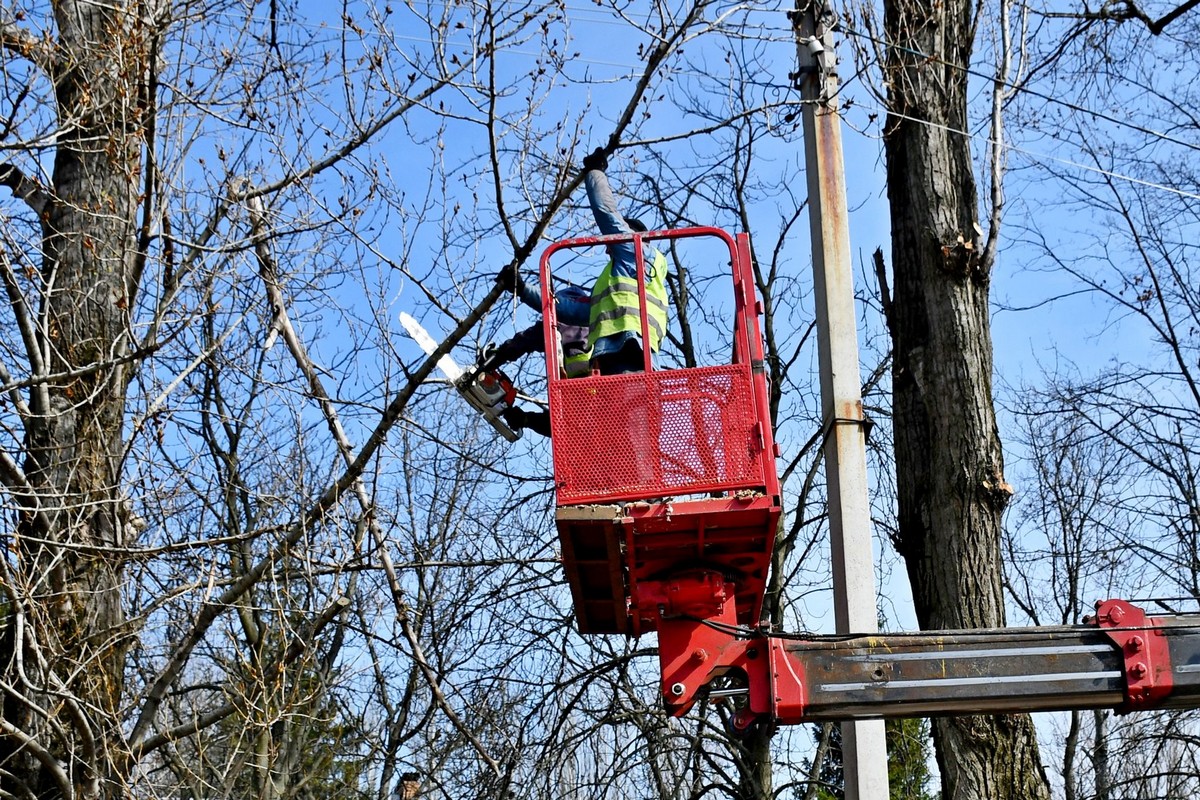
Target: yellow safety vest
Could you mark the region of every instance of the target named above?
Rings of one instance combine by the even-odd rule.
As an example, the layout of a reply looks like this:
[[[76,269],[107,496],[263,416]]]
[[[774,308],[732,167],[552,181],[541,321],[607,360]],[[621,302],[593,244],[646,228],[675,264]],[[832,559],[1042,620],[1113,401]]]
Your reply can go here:
[[[636,278],[613,275],[611,259],[593,286],[590,305],[589,347],[594,347],[597,340],[626,331],[641,335],[640,305]],[[667,296],[665,280],[667,269],[667,259],[660,251],[652,250],[653,255],[648,266],[646,277],[646,291],[651,352],[657,352],[667,327]]]
[[[582,377],[590,374],[591,348],[586,351],[578,354],[566,356],[562,360],[564,372],[567,378]]]
[[[582,351],[569,354],[566,353],[563,344],[563,338],[561,330],[556,330],[556,342],[562,372],[566,378],[584,377],[590,375],[591,369],[590,363],[592,354],[592,348],[584,339],[576,343],[586,345]],[[571,329],[582,332],[582,326]]]

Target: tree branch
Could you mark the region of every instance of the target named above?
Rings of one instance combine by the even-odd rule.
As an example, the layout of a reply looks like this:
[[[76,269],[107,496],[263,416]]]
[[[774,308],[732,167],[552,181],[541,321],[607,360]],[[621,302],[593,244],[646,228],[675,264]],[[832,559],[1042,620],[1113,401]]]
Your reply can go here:
[[[20,742],[21,746],[26,749],[44,766],[57,785],[63,799],[72,800],[75,796],[72,784],[61,762],[35,739],[14,726],[6,719],[0,716],[0,732]]]
[[[19,26],[13,19],[0,21],[0,48],[27,59],[49,75],[53,64],[53,49],[48,40],[39,38]],[[6,14],[12,13],[6,10]]]
[[[1152,35],[1160,35],[1170,23],[1174,22],[1187,12],[1200,5],[1200,0],[1188,0],[1155,21],[1138,6],[1135,0],[1114,0],[1104,3],[1098,11],[1070,12],[1056,12],[1045,14],[1046,17],[1056,18],[1077,19],[1087,21],[1110,21],[1123,22],[1129,20],[1137,20],[1145,24]]]
[[[336,618],[351,603],[347,597],[339,596],[318,613],[306,626],[304,630],[295,635],[281,658],[268,666],[252,698],[261,693],[261,687],[274,683],[282,670],[300,658],[323,628]],[[143,740],[132,751],[132,756],[135,761],[165,745],[194,734],[237,712],[240,706],[234,703],[227,703],[219,707],[179,725]]]
[[[51,195],[39,182],[25,174],[20,168],[10,162],[2,162],[0,166],[0,184],[9,188],[17,198],[22,200],[41,218],[51,201]]]
[[[354,464],[353,448],[345,432],[332,400],[324,387],[317,369],[291,322],[286,309],[286,302],[278,281],[278,272],[268,245],[264,211],[260,197],[253,194],[247,202],[255,250],[273,314],[272,328],[279,331],[300,370],[308,381],[310,392],[318,401],[328,426],[347,467]],[[498,762],[490,756],[483,744],[465,724],[442,690],[438,676],[428,662],[411,622],[409,612],[387,544],[386,537],[373,512],[373,506],[361,477],[357,475],[351,485],[371,531],[383,565],[403,633],[439,707],[458,731],[468,740],[480,756],[499,777],[501,772]]]

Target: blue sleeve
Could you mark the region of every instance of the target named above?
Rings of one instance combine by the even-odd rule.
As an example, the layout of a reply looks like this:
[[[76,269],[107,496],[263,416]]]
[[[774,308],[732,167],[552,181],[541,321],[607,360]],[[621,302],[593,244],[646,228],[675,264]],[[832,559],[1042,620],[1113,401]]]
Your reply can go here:
[[[518,290],[518,297],[522,303],[540,313],[542,310],[542,301],[540,288],[538,285],[528,283],[522,280]]]
[[[588,291],[573,285],[567,285],[555,292],[556,316],[560,323],[577,326],[588,326],[590,321],[590,295]],[[521,302],[540,313],[542,309],[541,289],[523,281],[518,291]]]
[[[582,293],[562,291],[556,294],[556,315],[559,322],[563,324],[575,326],[588,326],[590,322],[590,296]]]
[[[628,234],[633,232],[617,208],[616,201],[604,171],[590,170],[585,174],[585,186],[596,223],[602,235],[621,234]],[[613,274],[636,277],[636,254],[632,241],[611,246],[609,252],[613,259]]]
[[[536,352],[544,352],[544,336],[543,327],[540,321],[519,332],[509,339],[497,345],[495,355],[497,366],[510,363],[528,354]]]

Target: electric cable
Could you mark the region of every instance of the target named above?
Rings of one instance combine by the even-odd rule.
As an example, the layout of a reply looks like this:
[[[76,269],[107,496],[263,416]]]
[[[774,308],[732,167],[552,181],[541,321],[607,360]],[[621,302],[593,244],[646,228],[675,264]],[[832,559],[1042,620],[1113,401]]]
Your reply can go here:
[[[1003,80],[975,69],[908,47],[902,46],[854,28],[839,24],[835,30],[846,35],[905,52],[925,60],[938,63],[981,79],[998,83],[1016,92],[1028,95],[1113,124],[1200,152],[1200,144],[1180,139],[1163,132],[1115,117],[1111,115],[1037,90],[1030,87]],[[595,9],[567,4],[563,8],[583,16],[582,22],[621,26],[625,24],[606,15],[602,18],[598,16]],[[794,36],[754,37],[756,41],[775,43],[794,41]],[[757,27],[762,31],[792,34],[793,28],[773,27],[765,24]],[[603,65],[633,69],[635,66],[603,61]],[[425,5],[429,7],[446,4],[426,0]],[[766,9],[760,9],[758,13],[773,13]],[[586,63],[588,59],[578,59]]]
[[[875,44],[905,52],[925,60],[932,61],[981,79],[998,83],[1012,90],[1127,129],[1200,152],[1200,144],[1180,139],[1163,132],[1134,123],[1040,91],[1030,87],[999,79],[978,70],[908,47],[901,46],[851,27],[838,25],[837,32]],[[635,70],[639,65],[583,58],[570,58],[574,62],[631,70]],[[435,40],[394,34],[391,39],[422,44],[436,44]],[[501,51],[510,54],[538,58],[543,57],[546,53],[514,49]],[[585,23],[625,26],[622,22],[608,18],[582,19]],[[782,43],[794,40],[788,36],[774,37],[753,37],[765,43]],[[595,16],[594,9],[567,5],[566,9],[585,15]],[[673,70],[674,74],[707,77],[712,75],[696,70]],[[773,28],[763,24],[759,30],[791,33],[791,28]],[[790,84],[766,83],[765,88],[794,89]],[[1171,191],[1170,187],[1134,180],[1150,187]],[[447,5],[426,0],[425,5],[429,7]],[[1087,166],[1067,161],[1072,166],[1088,170]],[[1118,173],[1108,173],[1114,177],[1129,179]],[[1028,155],[1039,156],[1031,151],[1019,150]],[[976,135],[963,131],[952,131],[971,136]],[[1193,198],[1197,195],[1184,193],[1186,197]],[[915,118],[895,115],[918,122]]]
[[[999,144],[1002,148],[1027,155],[1036,161],[1053,161],[1085,171],[1099,174],[1107,177],[1166,192],[1190,199],[1200,200],[1200,193],[1192,192],[1094,166],[1051,155],[1030,150],[1023,147],[1005,142],[999,143],[982,133],[976,134],[946,125],[929,121],[880,108],[879,112],[889,114],[896,118],[921,124],[937,129],[975,139],[982,139],[992,144]]]
[[[1017,92],[1025,94],[1113,124],[1200,152],[1200,144],[1179,139],[1162,132],[1136,124],[1084,106],[1046,94],[1035,89],[1003,80],[971,68],[948,61],[940,57],[924,53],[909,47],[904,47],[848,27],[838,26],[837,31],[886,47],[902,51],[928,61],[935,62],[978,78],[998,83]]]
[[[1180,139],[1163,132],[1137,124],[1037,90],[1030,87],[999,79],[978,70],[908,47],[902,46],[854,28],[839,24],[835,31],[885,47],[903,51],[919,58],[940,64],[980,79],[999,83],[1007,88],[1106,122],[1199,152],[1200,144]],[[624,22],[612,19],[610,15],[600,16],[595,8],[567,5],[563,8],[585,17],[581,21],[590,24],[625,26]],[[633,70],[639,65],[572,57],[573,62]],[[432,39],[392,34],[391,39],[424,44],[437,44]],[[753,37],[765,43],[782,43],[795,40],[790,36],[772,37]],[[766,24],[758,26],[759,30],[792,34],[792,27],[773,28]],[[544,53],[519,50],[507,50],[503,52],[537,58],[542,57]],[[707,73],[691,70],[676,70],[674,74],[686,74],[698,77],[710,77]],[[447,3],[425,0],[424,5],[431,8],[435,6],[444,7]],[[795,88],[786,84],[765,84],[769,88]],[[774,13],[767,9],[759,9],[757,13]],[[1154,184],[1146,184],[1156,188],[1165,188]],[[325,26],[331,30],[336,30],[335,26]],[[749,9],[746,13],[754,13],[755,9]],[[1189,198],[1196,195],[1184,194]]]

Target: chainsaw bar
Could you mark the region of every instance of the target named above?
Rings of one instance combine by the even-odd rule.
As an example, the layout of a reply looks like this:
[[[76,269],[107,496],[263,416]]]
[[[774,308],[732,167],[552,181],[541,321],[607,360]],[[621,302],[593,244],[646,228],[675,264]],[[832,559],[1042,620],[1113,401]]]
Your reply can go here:
[[[501,417],[502,411],[511,406],[516,394],[510,381],[501,374],[486,372],[481,373],[474,369],[463,370],[448,353],[438,358],[437,367],[466,401],[483,416],[488,423],[510,443],[520,439],[520,433],[512,430]],[[400,323],[426,354],[432,356],[439,345],[427,331],[409,314],[401,312],[399,316]]]

